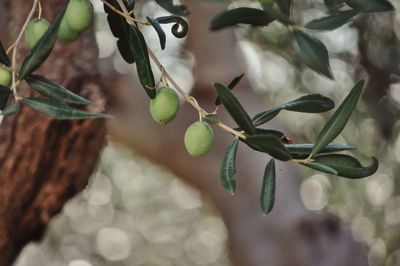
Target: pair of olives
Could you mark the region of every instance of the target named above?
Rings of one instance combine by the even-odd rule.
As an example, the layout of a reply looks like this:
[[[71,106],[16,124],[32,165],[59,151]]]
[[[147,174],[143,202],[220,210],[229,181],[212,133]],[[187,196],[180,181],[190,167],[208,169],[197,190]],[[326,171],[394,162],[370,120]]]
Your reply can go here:
[[[67,43],[72,42],[78,39],[81,32],[87,29],[90,25],[92,21],[94,12],[92,4],[89,0],[70,0],[67,7],[63,18],[60,25],[58,36],[61,40]],[[40,19],[36,19],[31,21],[28,26],[25,32],[25,40],[30,48],[34,47],[37,42],[38,42],[48,29],[50,27],[50,23],[46,19],[42,18]]]
[[[159,123],[164,125],[172,121],[175,117],[179,109],[180,102],[178,94],[171,88],[164,87],[157,90],[155,98],[150,101],[150,112],[154,120]],[[198,121],[189,126],[186,131],[184,138],[184,142],[186,149],[190,155],[195,157],[205,155],[210,149],[213,143],[213,132],[211,128],[206,122]]]

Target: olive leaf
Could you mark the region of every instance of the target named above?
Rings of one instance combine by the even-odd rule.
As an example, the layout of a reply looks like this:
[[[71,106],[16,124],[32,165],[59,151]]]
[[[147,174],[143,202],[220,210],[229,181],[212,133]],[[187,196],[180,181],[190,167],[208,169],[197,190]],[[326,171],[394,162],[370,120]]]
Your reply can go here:
[[[19,112],[21,106],[19,102],[13,102],[13,103],[6,107],[4,110],[0,111],[0,115],[4,115],[2,116],[17,114],[15,113]]]
[[[346,4],[355,9],[364,12],[381,12],[390,11],[394,10],[394,6],[388,1],[386,0],[345,0]]]
[[[343,129],[347,123],[361,95],[364,84],[364,80],[360,80],[353,88],[345,99],[329,120],[328,120],[318,136],[312,151],[311,154],[314,155],[318,153],[327,145],[337,137]]]
[[[6,51],[3,46],[2,42],[0,40],[0,64],[2,64],[8,66],[8,67],[12,65],[11,64],[9,57],[7,55]]]
[[[310,162],[306,163],[303,163],[301,164],[312,169],[326,173],[336,175],[338,175],[338,172],[334,169],[326,165],[320,163],[314,162]]]
[[[52,24],[35,45],[24,60],[20,69],[18,79],[21,80],[25,79],[26,77],[40,67],[50,54],[52,50],[57,39],[59,28],[63,17],[66,10],[60,13]]]
[[[261,195],[260,196],[260,202],[261,208],[263,212],[265,215],[269,213],[273,208],[275,199],[275,189],[276,181],[275,183],[276,175],[275,163],[274,159],[270,159],[270,160],[266,166],[263,179]]]
[[[307,23],[304,27],[309,29],[316,30],[333,30],[338,28],[347,23],[355,16],[359,13],[357,10],[348,10],[346,11],[342,11],[332,15],[318,19],[313,20]]]
[[[177,38],[185,38],[189,30],[189,26],[188,22],[184,19],[178,16],[172,15],[173,16],[168,16],[158,17],[156,20],[161,24],[165,24],[174,23],[174,24],[171,29],[171,33]]]
[[[239,142],[238,138],[234,140],[229,146],[225,154],[222,164],[220,174],[220,180],[225,190],[233,195],[235,191],[236,187],[236,182],[234,176],[236,173],[236,155]]]
[[[290,16],[291,12],[292,2],[292,0],[276,0],[276,2],[281,11],[288,16]]]
[[[308,157],[311,153],[312,149],[314,148],[314,144],[286,144],[285,146],[293,158],[298,159],[304,159]],[[348,145],[331,143],[326,146],[319,152],[320,154],[324,153],[328,153],[352,150],[356,148]]]
[[[3,110],[6,106],[8,100],[11,93],[11,90],[8,88],[1,85],[0,86],[0,110]]]
[[[243,140],[248,146],[255,150],[265,153],[267,153],[273,157],[279,160],[286,161],[291,160],[292,158],[289,152],[279,138],[273,135],[253,135],[247,136],[245,140]]]
[[[160,24],[157,20],[152,18],[148,16],[147,17],[147,21],[152,25],[156,32],[159,38],[161,49],[163,50],[165,49],[166,41],[166,35]]]
[[[288,17],[290,16],[277,10],[275,9],[270,5],[263,4],[263,8],[265,12],[269,17],[273,18],[278,21],[285,25],[293,25],[296,23]]]
[[[245,74],[243,72],[242,74],[234,78],[227,86],[229,89],[233,90],[235,87],[241,80]],[[219,98],[218,96],[215,102],[216,107],[217,106],[221,104],[221,102]]]
[[[186,6],[173,3],[176,1],[172,0],[155,0],[156,3],[163,8],[169,12],[175,15],[180,16],[187,16],[191,13],[187,10]]]

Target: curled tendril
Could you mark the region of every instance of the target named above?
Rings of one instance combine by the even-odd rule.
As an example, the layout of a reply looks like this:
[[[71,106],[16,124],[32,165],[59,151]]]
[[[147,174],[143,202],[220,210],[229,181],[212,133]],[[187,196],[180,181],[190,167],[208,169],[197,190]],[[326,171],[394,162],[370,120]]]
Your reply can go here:
[[[189,26],[186,20],[179,16],[177,16],[171,15],[173,16],[168,16],[158,17],[157,20],[160,24],[164,24],[175,23],[172,27],[171,30],[172,34],[176,37],[179,38],[183,38],[187,35],[189,28]]]

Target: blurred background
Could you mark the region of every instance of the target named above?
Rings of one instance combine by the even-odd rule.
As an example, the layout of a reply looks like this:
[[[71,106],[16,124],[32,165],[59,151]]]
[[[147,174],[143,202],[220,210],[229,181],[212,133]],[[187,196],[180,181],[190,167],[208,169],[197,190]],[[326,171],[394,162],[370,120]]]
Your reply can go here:
[[[264,28],[238,27],[234,33],[236,41],[230,45],[241,55],[242,70],[246,73],[248,83],[264,108],[291,100],[307,93],[321,93],[339,103],[359,78],[365,78],[369,81],[363,97],[347,126],[336,142],[359,147],[354,153],[365,164],[371,156],[377,156],[381,164],[378,172],[371,177],[354,181],[296,167],[295,190],[307,210],[339,217],[354,239],[365,247],[369,265],[400,266],[400,179],[398,175],[400,168],[400,45],[400,12],[360,14],[355,21],[331,32],[315,34],[328,48],[335,81],[328,80],[304,66],[296,54],[296,49],[286,28],[275,22]],[[129,265],[232,265],[229,253],[229,234],[230,228],[226,222],[228,215],[218,203],[221,196],[226,201],[237,203],[232,197],[214,195],[226,193],[219,187],[209,194],[200,181],[188,180],[167,168],[129,144],[138,124],[128,123],[136,110],[131,106],[137,94],[130,88],[119,92],[117,98],[123,99],[124,108],[115,110],[120,120],[110,125],[110,140],[102,155],[98,169],[85,190],[66,205],[62,213],[53,220],[42,242],[27,245],[15,265],[20,266],[50,265],[54,266]],[[155,31],[145,28],[147,44],[155,51],[165,67],[181,86],[189,91],[207,81],[228,82],[237,72],[220,73],[211,67],[200,70],[196,68],[207,55],[200,58],[186,46],[197,47],[168,35],[166,49],[161,53]],[[117,72],[125,77],[122,88],[135,83],[136,68],[123,62],[115,46],[115,41],[107,25],[100,1],[92,1],[97,11],[96,36],[99,48],[99,62],[104,73]],[[277,122],[296,143],[311,143],[331,113],[319,115],[307,115],[291,112],[281,112]],[[304,1],[295,1],[294,20],[302,24],[328,13],[322,1]],[[159,16],[167,14],[151,1],[140,1],[139,8],[142,15]],[[263,217],[260,210],[255,216],[261,223],[284,211],[278,203],[271,216]],[[199,5],[221,10],[228,5],[205,1]],[[251,1],[234,1],[229,7],[258,5]],[[157,126],[159,137],[167,140],[172,134]],[[140,109],[144,120],[151,120],[148,109]],[[217,46],[210,53],[223,53],[222,48]],[[207,178],[218,180],[218,170]],[[210,14],[203,14],[205,26],[210,18]],[[392,4],[399,10],[400,2],[392,0]],[[246,208],[232,203],[229,208]],[[205,37],[194,35],[192,42]],[[203,161],[199,160],[196,164],[201,167]],[[183,149],[183,142],[178,149]]]

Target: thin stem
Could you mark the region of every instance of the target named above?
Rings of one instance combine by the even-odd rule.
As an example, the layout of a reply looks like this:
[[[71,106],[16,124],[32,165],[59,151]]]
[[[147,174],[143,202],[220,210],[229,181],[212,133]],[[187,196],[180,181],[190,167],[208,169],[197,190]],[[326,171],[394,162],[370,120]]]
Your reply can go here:
[[[22,27],[20,32],[13,46],[12,62],[11,66],[12,72],[12,90],[16,101],[19,101],[21,98],[18,96],[17,91],[16,67],[16,57],[18,49],[18,46],[22,39],[24,33],[27,27],[33,16],[38,5],[39,0],[34,0],[31,10],[23,26]]]
[[[40,0],[38,3],[38,20],[40,20],[42,16],[42,6]]]
[[[14,43],[7,49],[6,54],[8,55],[12,50],[15,46],[15,43]]]
[[[108,2],[107,0],[100,0],[106,5],[114,12],[125,18],[129,24],[138,23],[144,25],[150,25],[149,21],[139,20],[131,17],[132,11],[129,12],[125,7],[125,6],[122,2],[122,6],[120,2],[120,1],[117,0],[118,3],[121,7],[124,12],[122,12],[109,3]]]
[[[240,138],[244,140],[246,139],[246,136],[242,133],[233,129],[226,125],[221,122],[218,122],[216,125],[221,128],[221,129],[234,135],[235,137]]]

